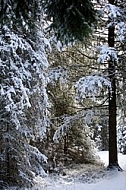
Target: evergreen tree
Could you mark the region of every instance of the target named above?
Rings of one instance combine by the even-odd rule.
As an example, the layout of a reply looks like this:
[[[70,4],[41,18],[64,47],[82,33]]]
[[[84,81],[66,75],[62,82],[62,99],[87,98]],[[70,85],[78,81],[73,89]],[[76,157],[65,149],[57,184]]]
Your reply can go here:
[[[30,186],[32,185],[35,174],[45,175],[41,164],[47,159],[37,148],[30,145],[30,141],[43,136],[45,132],[46,124],[46,111],[47,97],[45,89],[46,83],[45,73],[48,65],[43,46],[43,33],[39,31],[41,26],[39,22],[40,16],[39,1],[34,0],[30,1],[10,0],[1,0],[0,3],[0,128],[1,132],[0,137],[0,176],[1,186],[3,183],[3,188],[6,183],[9,185]]]
[[[46,20],[50,21],[50,24],[48,28],[47,29],[54,32],[54,36],[64,44],[68,44],[69,42],[73,42],[77,40],[82,41],[89,36],[92,31],[92,27],[95,22],[96,22],[96,11],[95,11],[93,6],[92,1],[88,0],[68,0],[70,1],[64,0],[54,0],[56,1],[48,0],[43,0],[42,3]]]
[[[103,17],[103,20],[107,27],[108,31],[106,31],[107,37],[104,37],[103,47],[100,43],[101,50],[100,51],[100,55],[98,59],[98,62],[103,64],[103,63],[107,65],[108,63],[108,76],[111,82],[112,90],[111,92],[109,89],[109,103],[108,101],[109,109],[109,163],[108,168],[111,169],[116,168],[121,171],[121,169],[118,164],[117,149],[117,112],[118,104],[117,106],[118,100],[117,102],[120,90],[118,87],[118,83],[124,79],[123,75],[121,74],[122,72],[119,65],[120,65],[120,58],[121,50],[123,53],[121,46],[123,46],[125,42],[124,38],[125,34],[125,26],[126,28],[125,21],[125,10],[123,6],[121,6],[121,1],[117,1],[111,0],[107,2],[107,5],[105,1],[101,2],[101,6],[103,7],[105,17]],[[120,110],[123,114],[123,107],[121,107]],[[122,26],[122,22],[123,24],[123,29]]]

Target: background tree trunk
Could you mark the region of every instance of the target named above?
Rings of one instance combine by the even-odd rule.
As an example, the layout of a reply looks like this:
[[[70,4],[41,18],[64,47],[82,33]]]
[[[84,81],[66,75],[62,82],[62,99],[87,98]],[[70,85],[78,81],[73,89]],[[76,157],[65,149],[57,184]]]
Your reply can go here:
[[[115,70],[115,60],[114,62],[112,57],[108,64],[108,68],[109,76],[112,86],[112,92],[109,91],[109,164],[108,168],[113,168],[117,167],[119,170],[121,169],[118,164],[117,147],[117,138],[116,125],[117,127],[116,120],[116,87]],[[109,47],[114,47],[115,39],[114,41],[114,37],[115,27],[114,26],[110,26],[108,30],[108,43]],[[114,0],[109,0],[109,3],[114,4]]]

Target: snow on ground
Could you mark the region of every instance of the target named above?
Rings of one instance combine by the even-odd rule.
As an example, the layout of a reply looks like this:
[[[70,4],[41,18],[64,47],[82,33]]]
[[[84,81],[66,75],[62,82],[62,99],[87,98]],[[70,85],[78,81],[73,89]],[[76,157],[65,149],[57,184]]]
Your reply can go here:
[[[100,166],[94,166],[88,165],[84,167],[86,168],[81,168],[82,165],[79,165],[77,169],[77,167],[73,169],[69,169],[69,173],[67,170],[67,175],[63,176],[61,176],[53,175],[43,179],[41,178],[36,178],[38,185],[32,189],[35,190],[126,190],[126,155],[123,155],[119,153],[118,156],[119,164],[122,168],[124,172],[116,171],[108,171],[104,169],[102,165]],[[98,152],[98,154],[106,167],[108,164],[108,152],[106,151],[101,151],[103,152]]]
[[[37,185],[32,188],[28,189],[29,188],[9,188],[8,190],[59,190],[126,190],[126,155],[124,155],[120,153],[118,155],[119,164],[123,170],[124,171],[110,171],[106,170],[106,166],[108,165],[108,152],[106,151],[101,151],[97,153],[100,158],[104,164],[95,165],[85,164],[80,165],[76,165],[73,167],[65,170],[66,174],[65,176],[61,175],[53,174],[48,176],[44,178],[38,177],[37,176],[35,180]]]
[[[99,155],[101,159],[105,166],[109,165],[108,164],[108,155],[109,157],[108,153],[109,155],[108,151],[99,151],[97,154]],[[126,170],[126,155],[121,154],[123,153],[118,153],[118,161],[121,168],[122,166],[122,169]]]

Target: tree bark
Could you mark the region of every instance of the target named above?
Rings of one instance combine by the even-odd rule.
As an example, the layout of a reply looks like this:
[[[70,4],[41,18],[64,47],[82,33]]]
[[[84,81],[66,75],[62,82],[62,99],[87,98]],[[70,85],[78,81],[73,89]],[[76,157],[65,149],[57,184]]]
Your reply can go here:
[[[112,88],[112,92],[109,91],[109,163],[108,168],[111,169],[117,168],[118,170],[122,170],[119,165],[118,163],[117,148],[117,137],[116,124],[117,126],[116,119],[116,86],[115,67],[115,61],[112,60],[114,59],[111,59],[108,64],[108,69],[109,77],[111,82]],[[108,43],[109,47],[114,47],[115,43],[114,37],[115,35],[115,28],[114,26],[110,26],[108,29]],[[109,3],[114,4],[114,0],[109,0]]]

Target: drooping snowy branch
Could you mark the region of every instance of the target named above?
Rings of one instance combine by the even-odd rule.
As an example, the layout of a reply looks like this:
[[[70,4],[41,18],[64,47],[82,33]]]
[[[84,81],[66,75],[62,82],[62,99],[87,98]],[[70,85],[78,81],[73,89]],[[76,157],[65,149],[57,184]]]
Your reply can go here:
[[[106,10],[108,14],[108,17],[112,20],[116,18],[121,16],[121,12],[120,8],[112,4],[106,4],[104,8],[105,12]]]
[[[125,42],[126,36],[126,23],[122,21],[123,22],[119,22],[116,27],[117,38],[121,43]],[[126,18],[125,17],[125,19],[126,19]]]
[[[108,45],[104,45],[99,47],[98,48],[99,53],[97,61],[99,64],[102,63],[106,62],[107,61],[117,62],[118,60],[117,55],[115,49],[116,48],[110,47],[106,46]]]
[[[94,112],[92,110],[88,110],[86,113],[84,120],[85,118],[85,124],[88,124],[86,125],[90,124],[94,115]]]
[[[67,79],[67,71],[64,67],[58,66],[58,67],[51,69],[48,74],[48,83],[50,83],[54,85],[55,85],[56,82],[59,81],[61,85],[62,84],[66,84],[65,83]]]
[[[95,99],[99,94],[103,88],[111,89],[111,83],[108,78],[102,77],[103,76],[98,76],[94,75],[96,76],[88,76],[80,78],[78,82],[76,82],[75,86],[77,98],[87,99],[86,98],[88,97],[92,99],[92,100],[96,100]]]
[[[59,142],[59,141],[62,137],[66,135],[71,128],[72,124],[78,120],[84,119],[83,120],[84,126],[85,126],[91,123],[91,121],[93,117],[93,111],[91,110],[83,110],[81,111],[76,114],[72,116],[65,116],[61,119],[63,119],[62,123],[57,129],[54,134],[53,138],[54,142]]]
[[[84,111],[80,112],[78,113],[80,114],[76,114],[72,116],[67,116],[69,117],[65,116],[64,115],[63,119],[62,123],[55,132],[54,135],[53,139],[55,142],[59,142],[60,139],[65,135],[66,135],[66,134],[70,129],[70,125],[77,120],[83,118],[86,112]]]

